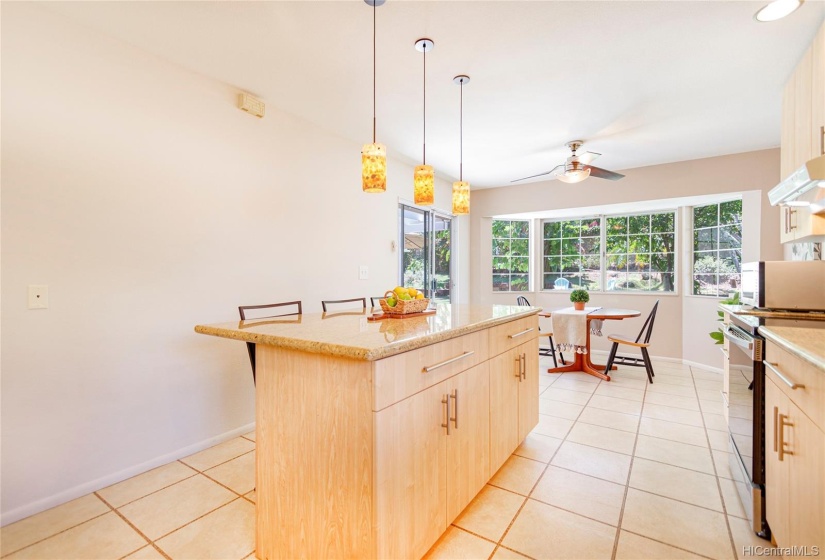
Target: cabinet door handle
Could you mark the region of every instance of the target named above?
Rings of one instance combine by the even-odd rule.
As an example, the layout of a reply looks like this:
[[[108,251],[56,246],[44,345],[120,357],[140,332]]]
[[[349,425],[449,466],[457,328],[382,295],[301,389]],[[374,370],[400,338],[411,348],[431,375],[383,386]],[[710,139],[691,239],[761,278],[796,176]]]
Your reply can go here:
[[[463,354],[436,364],[431,366],[427,366],[423,368],[422,372],[429,372],[449,364],[467,357],[475,353],[472,351],[465,351]]]
[[[798,228],[797,227],[798,223],[798,219],[794,220],[794,216],[799,213],[798,212],[797,210],[791,208],[789,211],[790,218],[789,219],[789,231],[791,231]]]
[[[449,395],[445,395],[442,400],[442,404],[446,404],[446,422],[441,424],[441,426],[446,428],[447,435],[450,435],[450,421],[451,417],[450,408],[450,402]]]
[[[513,339],[521,336],[530,332],[534,330],[532,327],[525,330],[508,336],[509,339]]]
[[[800,389],[804,389],[807,387],[803,384],[799,384],[791,381],[777,368],[778,364],[775,364],[765,361],[765,365],[784,383],[793,390]]]
[[[522,363],[521,379],[526,380],[526,353],[522,353],[521,357]]]
[[[448,401],[451,397],[454,401],[454,416],[449,420],[452,420],[454,424],[454,428],[458,430],[458,411],[459,407],[458,400],[458,389],[454,390],[454,395],[448,395]]]
[[[781,414],[778,414],[779,430],[778,453],[778,457],[779,461],[784,461],[784,455],[793,455],[794,453],[785,449],[784,432],[784,427],[793,427],[794,424],[785,420],[788,416]]]
[[[820,129],[820,145],[821,151],[820,155],[825,155],[825,126],[821,126]]]
[[[789,233],[788,226],[788,208],[787,206],[783,208],[783,221],[784,233],[787,234]]]
[[[775,406],[773,409],[773,419],[774,435],[773,448],[774,452],[778,452],[778,440],[779,436],[778,427],[779,426],[778,419],[778,407]]]
[[[515,360],[518,364],[518,370],[515,376],[521,381],[521,366],[522,362],[521,359],[521,355],[519,355]]]

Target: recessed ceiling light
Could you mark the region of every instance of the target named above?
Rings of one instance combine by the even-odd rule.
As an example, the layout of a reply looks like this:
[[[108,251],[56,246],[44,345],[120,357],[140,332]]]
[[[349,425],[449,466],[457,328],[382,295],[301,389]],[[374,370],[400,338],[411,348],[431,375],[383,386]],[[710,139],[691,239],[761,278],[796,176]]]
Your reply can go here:
[[[754,16],[757,21],[764,22],[774,21],[782,18],[793,12],[800,7],[804,0],[774,0],[759,10]]]

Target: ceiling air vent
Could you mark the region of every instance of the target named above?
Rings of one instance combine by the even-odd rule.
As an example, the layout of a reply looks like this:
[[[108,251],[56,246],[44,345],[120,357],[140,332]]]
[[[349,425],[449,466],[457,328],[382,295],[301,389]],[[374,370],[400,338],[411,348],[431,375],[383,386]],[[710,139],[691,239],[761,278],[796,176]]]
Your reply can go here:
[[[254,97],[246,93],[240,93],[238,102],[240,109],[260,118],[263,118],[265,113],[265,103],[261,100]]]

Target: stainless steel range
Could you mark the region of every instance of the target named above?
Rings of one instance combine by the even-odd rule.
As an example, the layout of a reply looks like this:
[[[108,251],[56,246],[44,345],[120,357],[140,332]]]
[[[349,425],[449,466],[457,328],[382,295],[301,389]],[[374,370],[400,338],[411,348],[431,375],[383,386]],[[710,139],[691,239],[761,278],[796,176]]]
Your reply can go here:
[[[749,263],[742,266],[742,300],[751,305],[730,308],[723,329],[725,340],[723,351],[727,356],[723,387],[723,395],[731,449],[730,460],[740,498],[756,533],[765,538],[770,538],[770,531],[765,516],[765,503],[772,498],[765,495],[765,463],[764,360],[769,360],[764,351],[764,340],[758,330],[764,326],[799,326],[807,328],[825,328],[825,261],[789,262],[791,261]]]

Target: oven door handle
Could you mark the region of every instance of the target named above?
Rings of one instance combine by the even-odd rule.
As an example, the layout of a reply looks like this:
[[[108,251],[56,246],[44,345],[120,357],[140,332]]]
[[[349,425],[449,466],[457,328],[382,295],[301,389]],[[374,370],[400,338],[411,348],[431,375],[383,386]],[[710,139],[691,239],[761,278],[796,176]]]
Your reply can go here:
[[[753,358],[755,343],[755,339],[743,330],[731,325],[725,325],[724,329],[722,330],[724,338],[736,345],[746,350]]]

